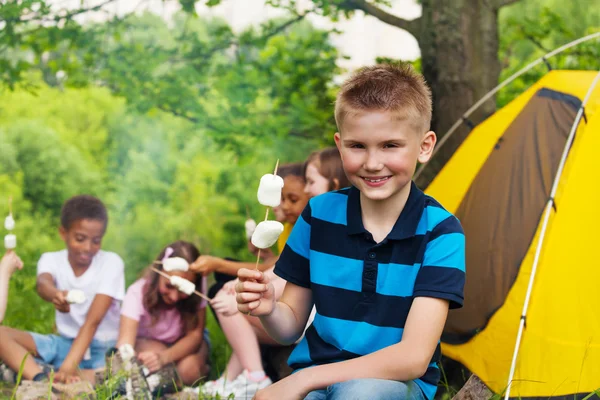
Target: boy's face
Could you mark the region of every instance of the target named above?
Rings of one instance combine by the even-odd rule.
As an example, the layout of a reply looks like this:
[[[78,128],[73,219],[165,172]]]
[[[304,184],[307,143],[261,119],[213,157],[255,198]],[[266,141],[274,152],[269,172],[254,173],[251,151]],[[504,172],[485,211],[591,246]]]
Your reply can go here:
[[[284,178],[284,186],[282,190],[282,200],[280,206],[285,215],[286,221],[294,225],[306,206],[308,201],[308,196],[304,191],[304,182],[300,177],[289,175]]]
[[[90,266],[93,258],[101,248],[101,244],[105,231],[105,222],[93,219],[81,219],[73,222],[68,230],[61,226],[59,230],[60,235],[66,246],[68,251],[68,258],[70,263],[73,268],[86,268]]]
[[[407,120],[395,120],[392,113],[384,111],[375,111],[347,117],[343,124],[343,133],[336,133],[334,138],[341,155],[345,172],[354,186],[358,188],[363,196],[370,200],[381,201],[395,198],[410,188],[410,183],[418,161],[422,163],[427,162],[431,156],[436,140],[435,134],[431,131],[423,135],[415,130]]]

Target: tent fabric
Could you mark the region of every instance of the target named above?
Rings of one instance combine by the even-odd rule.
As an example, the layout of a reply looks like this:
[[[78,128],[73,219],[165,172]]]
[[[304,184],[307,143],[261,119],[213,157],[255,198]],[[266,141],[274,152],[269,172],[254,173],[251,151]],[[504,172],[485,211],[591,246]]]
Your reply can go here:
[[[469,240],[467,244],[466,264],[478,266],[470,270],[469,279],[476,284],[466,286],[464,295],[470,299],[459,311],[451,314],[446,325],[444,340],[450,343],[459,343],[467,341],[487,324],[489,318],[503,303],[516,278],[522,261],[536,230],[540,216],[546,204],[567,138],[575,119],[581,100],[543,87],[534,95],[508,127],[481,168],[455,213],[459,219]]]
[[[478,314],[461,316],[459,310],[451,310],[442,345],[443,354],[462,363],[497,393],[505,391],[526,292],[541,227],[541,216],[556,170],[556,156],[560,157],[565,143],[565,122],[573,118],[574,97],[580,101],[584,98],[596,74],[592,71],[551,71],[524,93],[475,128],[426,190],[467,225],[467,276],[465,306],[475,301]],[[586,119],[581,121],[564,169],[549,222],[533,289],[511,392],[511,398],[581,398],[600,388],[600,296],[597,292],[600,280],[600,258],[596,253],[600,215],[600,170],[597,153],[600,148],[600,87],[596,87],[585,108]],[[508,168],[498,160],[499,154],[510,151],[514,154],[502,160],[512,160],[513,169]],[[503,226],[500,238],[488,231]],[[463,337],[450,343],[445,337]],[[489,192],[496,190],[496,195],[507,198],[497,199]],[[474,232],[468,225],[476,219]],[[484,286],[473,291],[470,286]],[[490,288],[503,287],[495,293]],[[518,126],[524,127],[520,137]],[[477,271],[483,265],[486,272]],[[468,255],[473,250],[477,256]]]

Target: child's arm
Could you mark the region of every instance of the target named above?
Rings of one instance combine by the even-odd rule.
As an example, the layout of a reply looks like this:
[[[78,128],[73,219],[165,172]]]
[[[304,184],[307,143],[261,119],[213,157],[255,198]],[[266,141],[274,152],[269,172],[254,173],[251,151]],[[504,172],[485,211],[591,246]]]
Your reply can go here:
[[[119,335],[116,347],[118,348],[124,344],[128,344],[135,348],[136,341],[139,321],[131,318],[121,314],[120,320],[119,331]]]
[[[36,288],[40,297],[46,301],[53,303],[56,309],[60,312],[66,313],[70,312],[70,304],[66,301],[67,291],[62,291],[57,289],[53,277],[50,273],[41,273],[37,278]]]
[[[255,316],[259,316],[266,331],[276,341],[284,345],[294,344],[300,337],[304,330],[313,305],[311,290],[294,284],[287,281],[280,300],[275,302],[275,289],[267,274],[254,270],[242,269],[237,273],[240,280],[236,287],[238,306],[239,312],[248,313]]]
[[[207,255],[201,255],[195,262],[190,265],[190,270],[196,273],[207,275],[213,272],[217,272],[233,276],[236,276],[238,271],[243,268],[254,269],[256,264],[255,262],[242,262],[226,260],[221,258]],[[272,257],[257,266],[261,272],[274,266],[279,257]]]
[[[158,355],[162,365],[164,365],[172,362],[176,362],[188,355],[196,353],[200,347],[202,343],[204,333],[206,308],[204,307],[198,311],[198,323],[196,328],[186,333],[186,335],[179,340],[172,346],[164,350]]]
[[[401,342],[387,347],[376,352],[349,360],[330,364],[321,365],[304,369],[288,377],[261,391],[260,399],[302,398],[311,391],[325,388],[336,383],[354,379],[363,379],[370,378],[403,381],[414,380],[424,375],[432,358],[442,332],[447,316],[449,305],[448,300],[426,297],[419,297],[414,300],[406,322]]]
[[[0,261],[0,323],[2,323],[5,313],[7,302],[10,276],[18,269],[22,269],[23,264],[20,258],[12,251],[7,251]]]
[[[80,329],[77,336],[73,342],[70,350],[66,358],[59,371],[68,376],[74,375],[77,370],[79,364],[92,341],[98,327],[112,304],[113,298],[104,294],[96,294],[88,312],[86,319],[83,325]]]

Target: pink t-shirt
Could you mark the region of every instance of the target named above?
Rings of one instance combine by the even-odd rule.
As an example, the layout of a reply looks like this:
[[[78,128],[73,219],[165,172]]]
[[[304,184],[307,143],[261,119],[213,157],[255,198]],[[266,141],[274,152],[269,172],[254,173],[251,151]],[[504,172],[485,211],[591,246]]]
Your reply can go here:
[[[134,282],[128,289],[121,307],[121,315],[135,320],[139,322],[137,337],[141,337],[161,341],[167,343],[174,343],[183,336],[181,320],[181,316],[178,310],[174,308],[162,311],[158,319],[154,325],[151,325],[152,320],[150,315],[143,305],[143,292],[147,279],[143,278]],[[207,282],[205,276],[202,281],[201,293],[206,293]],[[204,308],[208,303],[203,299],[199,305],[199,308]]]

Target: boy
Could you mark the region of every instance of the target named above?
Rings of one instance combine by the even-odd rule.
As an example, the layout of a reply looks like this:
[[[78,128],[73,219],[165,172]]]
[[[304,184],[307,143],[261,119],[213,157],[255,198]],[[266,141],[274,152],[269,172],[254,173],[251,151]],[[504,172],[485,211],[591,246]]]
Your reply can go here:
[[[65,250],[43,254],[38,263],[37,274],[37,292],[43,299],[55,305],[57,334],[45,335],[20,331],[0,326],[0,359],[16,372],[28,351],[45,363],[57,369],[54,380],[61,381],[77,380],[78,369],[91,370],[104,366],[104,353],[117,342],[119,323],[119,302],[124,298],[124,265],[120,257],[114,253],[100,250],[101,242],[106,230],[108,220],[106,208],[100,200],[91,196],[83,195],[71,198],[63,205],[59,233],[66,246]],[[24,363],[23,378],[33,380],[46,380],[48,374],[29,356]],[[74,289],[82,290],[86,300],[80,304],[69,304],[66,299],[68,291]],[[93,371],[84,371],[87,379],[93,380]]]
[[[299,219],[275,268],[275,273],[288,281],[279,302],[274,302],[272,285],[259,271],[239,270],[240,283],[236,285],[238,307],[241,312],[259,316],[267,332],[278,342],[290,344],[300,337],[314,303],[317,311],[314,321],[290,356],[289,362],[296,372],[287,378],[257,393],[255,399],[420,399],[433,400],[440,374],[437,364],[440,354],[439,342],[449,308],[462,306],[465,274],[464,257],[464,235],[458,220],[431,198],[423,194],[411,181],[417,162],[424,163],[429,160],[436,141],[435,133],[428,131],[431,118],[431,94],[422,77],[406,66],[381,65],[361,70],[344,83],[337,97],[335,115],[339,132],[333,136],[341,154],[344,170],[353,187],[315,197],[311,200]]]

